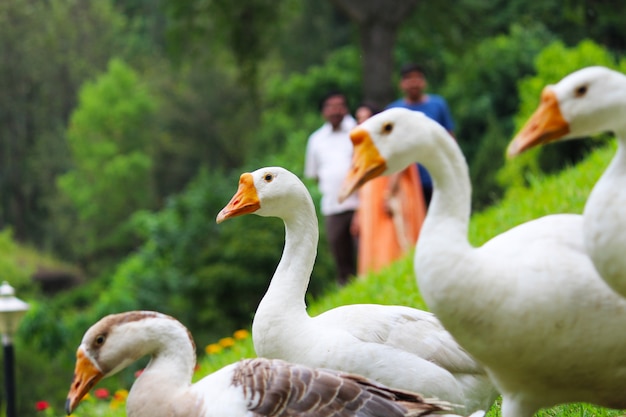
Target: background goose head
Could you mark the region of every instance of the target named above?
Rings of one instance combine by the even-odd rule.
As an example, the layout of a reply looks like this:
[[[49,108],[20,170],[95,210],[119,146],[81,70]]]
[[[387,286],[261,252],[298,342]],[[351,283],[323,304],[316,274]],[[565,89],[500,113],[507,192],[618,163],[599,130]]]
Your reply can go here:
[[[432,143],[446,134],[445,129],[422,113],[402,108],[391,108],[372,117],[351,131],[350,135],[354,148],[353,158],[351,168],[344,181],[340,195],[342,201],[367,181],[379,176],[392,174],[400,171],[418,160],[426,165],[433,151],[437,147]],[[419,137],[420,141],[415,141],[414,137]]]
[[[245,173],[240,176],[239,185],[237,192],[217,216],[216,221],[220,223],[229,218],[251,213],[266,217],[279,217],[286,219],[298,213],[296,209],[306,204],[314,208],[313,202],[306,188],[296,175],[282,167],[265,167],[250,173]]]
[[[568,139],[595,134],[599,132],[610,130],[621,130],[624,120],[616,115],[626,113],[626,78],[623,74],[605,67],[595,66],[581,69],[565,77],[555,85],[547,85],[542,92],[540,105],[509,145],[507,152],[509,156],[515,156],[530,148],[562,139]]]

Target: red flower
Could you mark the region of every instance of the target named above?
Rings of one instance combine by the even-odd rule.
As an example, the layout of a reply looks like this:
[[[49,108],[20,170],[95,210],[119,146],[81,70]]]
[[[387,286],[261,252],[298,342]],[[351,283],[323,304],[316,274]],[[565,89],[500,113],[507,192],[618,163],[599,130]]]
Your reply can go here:
[[[39,411],[44,411],[50,407],[50,404],[46,401],[37,401],[35,405],[36,410]]]
[[[95,397],[99,399],[108,399],[108,398],[110,394],[107,388],[99,388],[94,391],[94,393]]]

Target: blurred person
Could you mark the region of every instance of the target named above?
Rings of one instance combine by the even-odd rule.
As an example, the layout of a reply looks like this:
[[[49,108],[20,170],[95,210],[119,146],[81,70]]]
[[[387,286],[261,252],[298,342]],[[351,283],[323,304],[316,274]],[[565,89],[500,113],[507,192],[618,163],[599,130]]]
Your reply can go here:
[[[376,272],[398,259],[415,246],[426,212],[426,206],[423,199],[417,166],[413,165],[397,174],[377,178],[366,183],[359,191],[360,204],[355,220],[359,234],[358,263],[357,271],[359,276],[363,276],[369,272]],[[378,112],[378,108],[373,104],[365,102],[357,107],[355,115],[359,124]]]
[[[424,68],[418,64],[414,63],[409,63],[402,66],[400,70],[401,78],[399,84],[400,89],[403,93],[403,97],[389,104],[386,108],[401,107],[416,111],[420,111],[443,126],[454,137],[454,122],[447,103],[443,97],[435,94],[426,93],[427,83],[426,74]],[[426,206],[429,205],[432,194],[433,185],[429,172],[420,164],[418,164],[419,173]]]
[[[342,286],[346,284],[352,276],[356,276],[356,261],[358,246],[358,238],[351,226],[355,212],[359,205],[358,195],[353,195],[340,204],[338,198],[341,185],[350,167],[353,148],[349,136],[349,132],[356,124],[355,119],[350,115],[346,96],[338,91],[331,91],[325,95],[320,104],[320,110],[325,122],[319,129],[312,133],[308,139],[306,150],[304,173],[306,177],[316,180],[322,196],[320,205],[324,220],[326,233],[331,252],[337,268],[337,283]]]

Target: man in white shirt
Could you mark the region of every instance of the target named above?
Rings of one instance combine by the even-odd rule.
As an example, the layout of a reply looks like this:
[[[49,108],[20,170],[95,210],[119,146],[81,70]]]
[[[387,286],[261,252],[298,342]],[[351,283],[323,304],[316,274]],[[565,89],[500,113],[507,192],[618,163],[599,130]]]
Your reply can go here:
[[[338,283],[342,285],[346,284],[351,276],[356,275],[357,240],[351,231],[352,220],[359,203],[356,192],[341,204],[338,200],[338,196],[343,180],[349,169],[351,162],[353,147],[349,137],[349,132],[356,124],[354,118],[350,115],[345,95],[336,91],[327,94],[322,101],[320,108],[322,115],[326,121],[323,126],[311,134],[308,140],[305,161],[305,176],[316,180],[322,196],[321,203],[321,211],[324,216],[327,236],[336,265],[338,274]]]

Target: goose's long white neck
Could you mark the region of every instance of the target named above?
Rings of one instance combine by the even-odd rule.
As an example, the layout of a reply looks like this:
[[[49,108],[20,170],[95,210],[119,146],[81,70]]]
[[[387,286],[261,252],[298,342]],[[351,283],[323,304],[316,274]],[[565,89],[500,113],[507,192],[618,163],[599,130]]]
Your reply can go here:
[[[137,326],[130,330],[129,338],[134,337],[134,346],[141,355],[151,355],[150,361],[135,384],[141,385],[142,380],[148,380],[158,376],[166,375],[166,379],[176,386],[190,383],[196,361],[196,356],[194,344],[186,328],[178,322],[169,318],[153,318],[140,321],[141,326]]]
[[[626,283],[623,279],[626,261],[621,250],[626,244],[626,237],[623,232],[622,226],[626,223],[626,214],[623,209],[626,204],[626,194],[623,189],[626,178],[626,131],[614,131],[618,139],[618,146],[617,151],[611,162],[594,187],[587,201],[584,211],[584,231],[586,248],[600,274],[615,290],[622,294],[626,294]]]
[[[423,252],[428,248],[436,244],[439,249],[448,245],[444,243],[452,241],[456,244],[464,243],[468,247],[468,231],[471,212],[471,185],[467,163],[460,149],[453,139],[447,136],[436,135],[436,146],[431,147],[428,156],[416,155],[416,159],[425,166],[431,175],[433,182],[433,196],[418,241],[418,250]]]
[[[125,350],[137,352],[139,356],[151,355],[151,360],[133,385],[127,401],[128,414],[133,416],[135,408],[140,409],[145,406],[145,397],[157,389],[161,393],[160,397],[173,394],[175,390],[188,386],[191,382],[196,361],[195,347],[190,335],[184,326],[171,318],[161,317],[146,319],[129,324],[127,340],[132,340],[132,346],[120,346]],[[165,398],[160,398],[165,404],[169,400]]]
[[[436,311],[439,303],[446,304],[457,294],[464,291],[464,286],[472,283],[446,280],[445,277],[461,274],[464,262],[471,251],[471,247],[468,240],[468,232],[471,210],[471,186],[467,164],[460,149],[453,139],[442,130],[435,130],[435,146],[430,146],[420,155],[415,155],[415,160],[423,164],[431,175],[433,182],[433,196],[424,221],[416,249],[414,263],[418,284],[429,307]]]
[[[614,183],[626,177],[626,126],[619,129],[615,129],[614,133],[617,139],[618,146],[617,151],[606,170],[602,175],[597,184],[603,184],[607,183],[612,187],[617,184]]]
[[[281,345],[281,340],[290,339],[294,337],[288,330],[298,328],[311,319],[306,310],[305,296],[316,257],[319,234],[317,218],[314,205],[307,191],[303,190],[308,195],[296,200],[297,204],[290,207],[282,217],[285,225],[285,244],[281,259],[273,276],[268,289],[257,309],[253,323],[253,338],[258,354],[264,356],[272,356],[266,343],[276,346]]]

